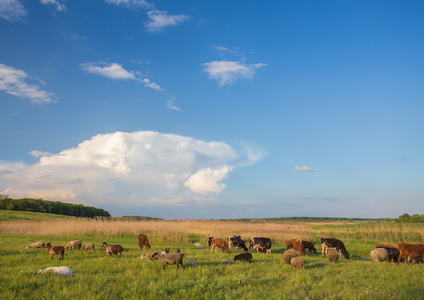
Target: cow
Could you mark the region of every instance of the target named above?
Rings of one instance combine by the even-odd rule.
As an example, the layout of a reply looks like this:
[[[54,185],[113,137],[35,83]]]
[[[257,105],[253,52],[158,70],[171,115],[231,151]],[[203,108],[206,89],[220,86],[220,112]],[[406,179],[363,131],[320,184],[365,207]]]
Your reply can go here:
[[[216,253],[218,249],[222,249],[223,252],[227,252],[230,253],[231,251],[229,248],[227,241],[219,238],[214,238],[212,240],[211,238],[212,249],[211,247],[211,252],[212,254],[214,247]]]
[[[327,247],[333,248],[334,247],[347,259],[349,259],[349,253],[346,249],[343,242],[337,239],[331,238],[327,238],[321,237],[321,244],[323,244],[325,243]]]
[[[141,250],[143,249],[143,246],[146,246],[146,249],[150,249],[150,245],[148,241],[148,237],[144,234],[139,234],[138,239],[140,251]]]
[[[259,250],[266,253],[270,248],[271,250],[272,242],[270,238],[254,236],[248,241],[249,245],[249,248],[256,249],[257,252],[259,252]]]
[[[248,249],[245,244],[245,240],[240,237],[242,236],[236,235],[229,237],[229,247],[231,251],[232,246],[235,246],[236,248],[241,247],[244,251],[248,251]]]
[[[301,240],[299,239],[293,239],[293,249],[297,251],[299,256],[304,255],[306,255],[306,253],[304,249],[304,246]]]
[[[312,242],[302,240],[302,243],[304,247],[305,250],[305,252],[307,248],[309,252],[310,253],[315,252],[313,253],[317,254],[317,250]]]
[[[409,265],[408,259],[424,258],[424,244],[417,244],[399,243],[398,245],[400,253],[397,261],[397,265],[399,265],[400,260],[403,258],[408,265]]]
[[[339,256],[341,256],[341,252],[336,250],[338,249],[335,247],[328,247],[324,242],[322,245],[322,256],[324,256],[324,251],[328,257],[328,255],[329,252],[333,251],[337,252]]]
[[[397,262],[400,252],[398,248],[396,246],[388,245],[377,244],[376,246],[375,244],[375,249],[379,248],[383,248],[387,250],[388,252],[389,258],[388,256],[389,261]]]
[[[211,241],[212,241],[212,239],[216,238],[214,237],[208,237],[207,242],[208,247],[212,250],[214,246],[213,245]]]

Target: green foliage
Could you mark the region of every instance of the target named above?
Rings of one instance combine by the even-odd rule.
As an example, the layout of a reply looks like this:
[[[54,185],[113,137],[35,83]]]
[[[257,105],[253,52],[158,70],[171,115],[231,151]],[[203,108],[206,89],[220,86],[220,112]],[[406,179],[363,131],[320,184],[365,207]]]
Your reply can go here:
[[[110,217],[111,215],[107,211],[98,208],[85,206],[80,204],[75,204],[65,203],[58,201],[48,201],[40,199],[25,198],[21,199],[14,199],[10,198],[6,195],[1,195],[0,200],[0,210],[5,210],[26,211],[48,213],[61,214],[70,216],[85,217]]]
[[[411,217],[409,214],[406,213],[393,220],[398,223],[404,222],[402,223],[424,223],[424,215],[414,214]]]

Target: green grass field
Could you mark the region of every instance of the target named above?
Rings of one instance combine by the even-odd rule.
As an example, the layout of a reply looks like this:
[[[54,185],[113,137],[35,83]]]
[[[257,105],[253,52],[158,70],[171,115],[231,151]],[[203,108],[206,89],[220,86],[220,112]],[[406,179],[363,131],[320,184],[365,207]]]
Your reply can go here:
[[[0,210],[0,221],[21,220],[36,220],[47,219],[62,218],[66,218],[69,216],[54,214],[42,213],[32,212],[20,211],[4,210]]]
[[[198,240],[205,246],[207,237],[196,234],[188,234],[189,243],[162,242],[158,241],[153,233],[150,237],[151,249],[139,251],[136,234],[87,234],[79,236],[0,234],[0,299],[198,299],[424,299],[424,264],[407,264],[401,263],[398,267],[395,263],[363,261],[361,257],[372,250],[374,241],[378,241],[380,236],[387,236],[387,229],[381,229],[378,224],[357,223],[357,226],[335,224],[313,227],[310,235],[317,236],[327,232],[346,237],[345,244],[352,258],[348,260],[341,258],[337,264],[331,264],[320,254],[308,254],[305,258],[306,270],[293,269],[283,261],[284,246],[280,244],[272,246],[272,254],[253,253],[253,260],[251,264],[239,261],[228,265],[221,264],[222,260],[233,260],[235,253],[210,253],[209,249],[201,250],[195,249],[194,242]],[[140,254],[157,250],[161,251],[168,246],[173,253],[178,248],[189,257],[201,264],[197,267],[189,266],[184,258],[185,270],[170,266],[164,271],[160,261],[140,260]],[[56,257],[52,261],[47,249],[26,249],[27,245],[37,241],[50,242],[54,245],[65,245],[69,240],[81,239],[83,243],[94,242],[97,249],[93,252],[76,251],[66,250],[63,262]],[[71,277],[48,274],[37,275],[38,270],[52,266],[68,266],[75,272],[75,276]],[[106,256],[105,251],[98,246],[104,241],[113,244],[121,244],[125,249],[121,257],[115,256]],[[416,231],[421,234],[424,227],[405,227],[408,232]],[[111,222],[104,225],[108,227],[117,223]],[[39,222],[32,217],[29,222]],[[0,221],[0,229],[6,223]],[[402,230],[403,226],[397,226],[396,230]],[[418,240],[410,242],[422,242],[422,236]],[[405,236],[415,237],[409,233]]]

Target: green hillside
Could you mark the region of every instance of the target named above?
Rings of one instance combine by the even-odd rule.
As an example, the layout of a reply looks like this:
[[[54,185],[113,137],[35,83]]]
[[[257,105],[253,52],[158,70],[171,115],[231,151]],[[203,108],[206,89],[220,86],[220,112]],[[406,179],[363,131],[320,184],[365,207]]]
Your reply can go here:
[[[42,213],[35,212],[19,211],[4,210],[0,210],[0,221],[21,220],[37,220],[41,219],[62,218],[67,218],[68,216],[56,214]]]

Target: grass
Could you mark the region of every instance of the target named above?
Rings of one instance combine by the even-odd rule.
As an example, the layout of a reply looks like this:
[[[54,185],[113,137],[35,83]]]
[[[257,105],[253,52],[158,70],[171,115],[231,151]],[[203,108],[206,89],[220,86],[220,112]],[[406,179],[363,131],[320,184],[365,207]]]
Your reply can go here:
[[[63,218],[67,218],[67,216],[55,214],[42,213],[32,212],[20,211],[4,210],[0,210],[0,221],[22,220],[35,220],[50,219]]]
[[[241,222],[189,220],[179,221],[107,221],[79,219],[54,219],[50,220],[15,221],[0,222],[0,299],[86,298],[95,299],[251,299],[263,298],[286,299],[421,299],[424,294],[424,266],[420,264],[401,264],[397,267],[394,263],[363,261],[361,257],[368,254],[374,247],[374,243],[396,243],[399,232],[409,242],[422,243],[423,226],[410,226],[362,222],[344,223],[328,223],[276,222],[249,224]],[[349,261],[343,258],[336,264],[329,264],[328,259],[315,254],[305,256],[306,270],[294,270],[281,259],[285,248],[283,241],[294,236],[314,241],[318,249],[319,235],[332,236],[342,239],[351,255]],[[212,253],[208,250],[196,250],[193,242],[200,241],[204,246],[208,235],[223,237],[237,233],[246,238],[252,235],[270,236],[275,242],[271,254],[253,253],[253,260],[251,264],[239,261],[230,265],[222,265],[220,260],[232,260],[235,253]],[[196,268],[185,264],[185,271],[169,265],[164,272],[160,261],[140,261],[140,254],[149,252],[138,248],[137,235],[141,232],[147,233],[153,248],[149,251],[162,250],[168,246],[173,253],[177,248],[201,264]],[[51,259],[47,249],[24,249],[31,243],[38,241],[50,242],[54,245],[65,245],[69,240],[81,239],[83,243],[94,242],[97,248],[94,252],[66,251],[64,260]],[[64,277],[51,274],[37,275],[37,271],[46,267],[68,265],[75,273],[75,277]],[[104,241],[113,244],[120,244],[126,249],[121,256],[106,256],[104,250],[97,247]],[[390,228],[397,233],[390,235]],[[387,241],[379,240],[383,236]]]

